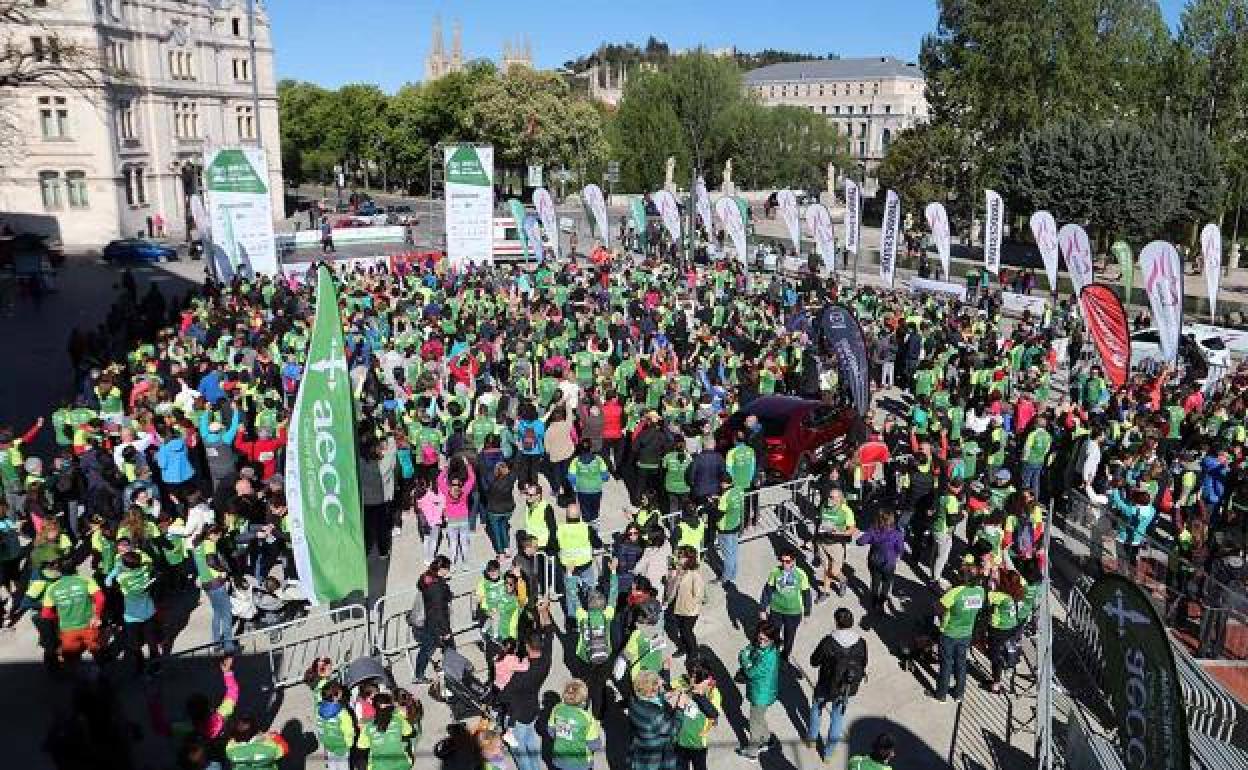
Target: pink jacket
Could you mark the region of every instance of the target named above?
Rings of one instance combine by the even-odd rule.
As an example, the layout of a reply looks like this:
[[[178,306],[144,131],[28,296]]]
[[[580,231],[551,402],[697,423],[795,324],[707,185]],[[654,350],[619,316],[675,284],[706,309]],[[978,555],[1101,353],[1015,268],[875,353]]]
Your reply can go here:
[[[466,520],[469,516],[469,509],[470,495],[475,483],[475,474],[470,464],[467,469],[468,474],[463,486],[461,496],[457,499],[452,499],[449,493],[448,472],[449,468],[443,468],[437,479],[437,490],[445,501],[445,517],[448,522]]]
[[[431,527],[441,527],[445,520],[445,513],[446,503],[444,495],[430,488],[417,502],[418,509],[425,522]]]

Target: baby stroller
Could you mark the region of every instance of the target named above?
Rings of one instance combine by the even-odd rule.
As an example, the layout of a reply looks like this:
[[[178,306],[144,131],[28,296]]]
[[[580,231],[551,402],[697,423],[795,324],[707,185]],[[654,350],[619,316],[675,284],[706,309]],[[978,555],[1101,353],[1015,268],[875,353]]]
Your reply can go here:
[[[378,685],[382,692],[394,692],[396,688],[390,673],[384,666],[381,660],[375,657],[365,656],[354,660],[341,671],[340,678],[341,684],[352,692],[361,685],[368,682],[372,682]]]
[[[491,685],[476,678],[474,665],[455,649],[445,649],[439,667],[439,675],[430,689],[430,696],[447,704],[450,708],[453,720],[462,721],[476,715],[492,722],[495,718],[495,692]]]
[[[294,620],[306,614],[308,603],[298,581],[291,579],[283,581],[273,577],[266,578],[263,585],[248,575],[231,582],[230,600],[236,635],[252,630],[268,628]]]

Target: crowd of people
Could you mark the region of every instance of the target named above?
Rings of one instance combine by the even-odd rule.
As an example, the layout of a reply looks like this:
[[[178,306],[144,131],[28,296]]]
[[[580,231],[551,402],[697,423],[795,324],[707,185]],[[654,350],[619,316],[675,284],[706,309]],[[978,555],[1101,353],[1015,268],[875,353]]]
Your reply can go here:
[[[935,700],[964,697],[971,647],[982,643],[992,666],[983,686],[1002,692],[1035,620],[1043,582],[1050,503],[1071,488],[1107,510],[1122,563],[1133,563],[1146,537],[1171,540],[1176,604],[1186,606],[1192,576],[1229,552],[1242,556],[1248,511],[1242,371],[1209,388],[1170,368],[1114,388],[1096,363],[1083,363],[1079,313],[1065,301],[1050,305],[1044,316],[1005,320],[993,291],[978,291],[976,303],[843,284],[807,271],[798,279],[744,272],[734,263],[691,264],[606,253],[600,246],[586,261],[456,271],[439,264],[340,272],[337,278],[356,413],[363,527],[369,556],[420,560],[415,685],[429,685],[430,661],[453,646],[451,576],[480,573],[474,601],[488,668],[491,719],[470,738],[480,768],[583,770],[604,750],[607,711],[626,708],[631,768],[707,767],[716,724],[741,717],[748,739],[735,750],[748,759],[776,749],[770,707],[811,669],[811,713],[801,729],[808,747],[828,760],[846,736],[851,704],[868,677],[867,635],[875,624],[905,622],[911,642],[891,652],[907,663],[935,662]],[[297,616],[301,606],[283,482],[285,425],[297,391],[313,312],[314,290],[296,278],[239,279],[164,298],[154,285],[143,297],[127,273],[118,302],[101,328],[75,333],[69,351],[77,373],[69,399],[23,433],[0,429],[0,548],[7,624],[31,617],[50,672],[80,671],[84,653],[117,675],[156,676],[173,637],[164,608],[198,590],[211,616],[211,637],[221,647],[224,698],[192,698],[175,753],[181,767],[275,767],[288,748],[243,711],[231,658],[239,631]],[[801,518],[761,586],[739,586],[741,534],[758,524],[757,488],[769,482],[767,424],[731,416],[761,397],[787,393],[853,411],[848,385],[823,342],[819,311],[832,301],[850,308],[863,327],[871,379],[888,403],[854,419],[843,457],[818,470],[799,503]],[[407,768],[422,732],[419,700],[409,693],[335,678],[346,661],[325,661],[310,672],[319,740],[330,767]],[[697,635],[702,615],[726,612],[725,593],[755,596],[759,610],[737,659],[724,664]],[[903,561],[926,582],[931,604],[900,611],[892,600],[893,577]],[[869,577],[858,618],[845,604],[850,548],[866,548]],[[851,768],[889,768],[898,741],[881,732]],[[555,644],[568,651],[573,679],[549,682]],[[821,637],[807,662],[792,660],[798,633]],[[722,693],[739,686],[747,714],[726,712]],[[606,488],[619,484],[627,510],[604,510]],[[415,527],[419,549],[397,552],[395,535]],[[471,553],[483,532],[494,557],[482,566]],[[610,533],[602,520],[627,512],[627,527]],[[549,688],[560,695],[552,709],[542,704]]]

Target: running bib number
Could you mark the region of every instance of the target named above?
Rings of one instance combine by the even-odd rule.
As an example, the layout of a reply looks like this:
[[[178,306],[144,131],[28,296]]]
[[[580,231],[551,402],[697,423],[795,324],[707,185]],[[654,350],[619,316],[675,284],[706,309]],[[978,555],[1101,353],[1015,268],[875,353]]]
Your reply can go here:
[[[983,597],[978,595],[964,597],[963,603],[964,609],[977,610],[983,608]]]

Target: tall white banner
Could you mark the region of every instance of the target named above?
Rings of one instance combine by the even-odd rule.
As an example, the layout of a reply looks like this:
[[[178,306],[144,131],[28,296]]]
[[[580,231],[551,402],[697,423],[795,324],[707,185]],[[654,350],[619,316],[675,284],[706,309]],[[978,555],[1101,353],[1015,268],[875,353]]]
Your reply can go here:
[[[938,202],[928,203],[925,209],[925,216],[932,234],[942,268],[943,277],[947,282],[950,272],[951,232],[947,212],[943,204]]]
[[[707,188],[703,177],[698,175],[695,185],[695,202],[696,212],[698,216],[702,221],[708,240],[712,239],[714,228],[712,217],[711,203]]]
[[[1201,240],[1204,269],[1209,297],[1211,322],[1216,322],[1216,306],[1218,293],[1220,285],[1220,277],[1222,262],[1222,241],[1220,227],[1214,223],[1209,223],[1203,228],[1201,234]]]
[[[1058,231],[1059,247],[1072,282],[1074,296],[1078,298],[1083,288],[1094,281],[1093,263],[1090,243],[1087,234],[1081,226],[1074,224],[1067,224]]]
[[[610,232],[606,205],[603,194],[599,186],[595,184],[590,184],[585,186],[582,192],[582,197],[585,207],[592,215],[599,238],[605,247],[610,248]]]
[[[221,146],[206,150],[204,160],[204,174],[208,228],[200,227],[202,233],[207,229],[212,237],[212,255],[220,280],[229,281],[237,274],[249,277],[260,274],[277,275],[279,268],[275,243],[271,201],[265,151],[257,147],[237,147]]]
[[[490,264],[493,259],[493,226],[494,190],[493,147],[463,144],[444,147],[445,175],[445,226],[448,260],[453,267],[462,268],[469,264]]]
[[[835,271],[835,244],[834,229],[831,215],[826,206],[821,203],[816,203],[808,207],[806,214],[806,223],[816,244],[816,248],[822,259],[825,268],[830,272]]]
[[[1058,277],[1059,257],[1058,232],[1055,220],[1050,212],[1042,210],[1034,212],[1030,220],[1030,225],[1044,264],[1051,292],[1055,294],[1058,290]]]
[[[986,201],[984,234],[984,262],[986,270],[994,275],[999,274],[1001,263],[1001,250],[1004,222],[1004,206],[1001,196],[993,190],[985,190]]]
[[[715,211],[718,216],[725,231],[732,241],[738,257],[741,262],[748,265],[749,257],[747,251],[745,222],[740,207],[732,196],[724,196],[715,201]]]
[[[888,190],[881,226],[880,243],[880,275],[886,286],[890,288],[894,285],[901,213],[900,197],[892,190]]]
[[[560,235],[558,229],[557,215],[552,196],[546,188],[540,187],[533,192],[533,200],[543,229],[557,259],[562,257]]]
[[[777,200],[779,211],[795,249],[795,253],[800,256],[801,250],[800,245],[801,233],[799,209],[796,196],[792,190],[784,189],[777,192]]]
[[[845,224],[845,249],[847,253],[857,254],[859,250],[860,240],[861,212],[861,191],[856,182],[847,178],[845,184],[846,211],[844,220]]]
[[[661,190],[652,194],[652,198],[659,213],[662,222],[675,242],[679,244],[681,240],[681,225],[679,207],[674,195],[670,191]]]
[[[1154,241],[1145,246],[1139,258],[1143,279],[1143,286],[1149,299],[1153,322],[1158,332],[1163,358],[1169,362],[1176,361],[1182,320],[1183,279],[1181,262],[1177,251],[1173,244],[1163,241]]]

